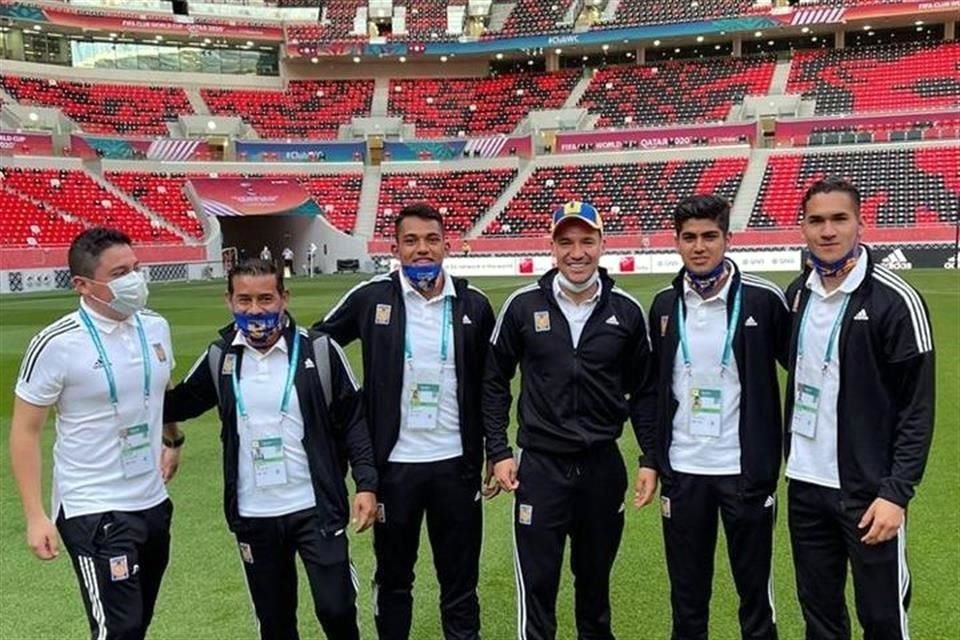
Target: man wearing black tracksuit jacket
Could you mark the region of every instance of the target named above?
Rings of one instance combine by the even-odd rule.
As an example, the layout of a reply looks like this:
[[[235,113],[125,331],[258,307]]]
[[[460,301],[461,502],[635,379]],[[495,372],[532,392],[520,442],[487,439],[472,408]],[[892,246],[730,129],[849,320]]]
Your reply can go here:
[[[874,262],[869,250],[859,243],[862,230],[859,193],[850,182],[829,177],[812,185],[804,197],[801,229],[810,251],[810,267],[786,291],[793,319],[785,410],[789,521],[798,592],[808,640],[849,640],[851,632],[844,591],[848,561],[852,570],[857,614],[866,640],[905,640],[909,638],[907,615],[912,580],[906,564],[906,510],[925,469],[933,432],[935,378],[933,340],[927,307],[919,293],[895,273]]]
[[[537,282],[514,292],[503,305],[491,341],[484,384],[483,410],[488,456],[501,489],[515,492],[514,517],[519,638],[552,639],[557,635],[555,608],[566,537],[571,539],[571,567],[576,580],[575,605],[578,638],[613,639],[609,596],[610,574],[622,537],[627,474],[617,443],[626,419],[630,417],[644,453],[638,479],[638,504],[648,504],[656,487],[654,431],[655,388],[651,375],[649,343],[644,311],[634,298],[617,287],[598,264],[602,250],[602,223],[596,209],[587,203],[571,202],[554,212],[554,254],[559,268],[550,271]],[[517,458],[514,462],[507,438],[511,400],[510,384],[519,363],[522,373],[518,411]]]
[[[377,478],[369,436],[363,416],[360,392],[341,348],[326,337],[299,329],[286,311],[288,294],[275,264],[251,259],[230,270],[227,299],[236,321],[225,327],[183,380],[164,396],[164,421],[187,421],[218,405],[222,428],[224,491],[224,508],[229,529],[235,534],[260,632],[263,640],[297,640],[297,577],[294,555],[299,554],[306,570],[318,619],[330,640],[357,640],[356,576],[348,555],[346,528],[351,516],[344,478],[347,455],[357,487],[352,517],[360,532],[373,524]]]
[[[441,267],[447,250],[440,213],[425,203],[404,207],[396,222],[396,251],[402,265],[399,271],[371,279],[350,290],[316,327],[343,344],[361,340],[364,377],[364,402],[380,480],[374,538],[377,567],[374,581],[376,625],[380,639],[405,639],[410,637],[414,570],[424,515],[426,519],[439,585],[443,636],[448,640],[479,639],[480,620],[477,588],[482,531],[481,476],[483,464],[483,429],[480,404],[483,368],[495,316],[485,295],[462,279],[450,276]]]
[[[781,410],[777,363],[785,363],[789,329],[789,314],[782,291],[767,280],[743,272],[725,255],[729,244],[729,202],[714,195],[698,195],[681,200],[674,214],[677,250],[685,265],[671,285],[656,295],[650,310],[650,333],[654,359],[658,364],[658,436],[662,523],[671,594],[674,640],[703,640],[707,639],[718,519],[723,521],[733,578],[740,598],[739,616],[742,638],[772,640],[777,637],[770,581],[776,492],[781,452]]]

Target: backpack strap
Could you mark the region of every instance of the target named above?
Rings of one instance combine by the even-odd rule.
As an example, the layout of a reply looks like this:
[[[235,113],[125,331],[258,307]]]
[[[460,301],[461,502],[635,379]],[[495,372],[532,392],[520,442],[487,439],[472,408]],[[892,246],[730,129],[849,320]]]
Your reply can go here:
[[[207,358],[212,383],[216,391],[219,406],[221,399],[220,397],[221,393],[219,379],[220,363],[223,351],[222,347],[219,343],[215,342],[208,347]]]
[[[327,335],[323,334],[318,336],[313,339],[313,346],[314,358],[325,402],[327,407],[331,405],[333,397],[332,386],[332,376],[330,364],[330,350],[329,339]]]

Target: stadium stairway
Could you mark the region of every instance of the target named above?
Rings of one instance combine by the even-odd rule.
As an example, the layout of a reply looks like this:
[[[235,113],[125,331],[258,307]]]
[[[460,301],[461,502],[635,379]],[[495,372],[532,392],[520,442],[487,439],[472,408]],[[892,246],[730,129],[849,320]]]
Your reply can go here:
[[[473,239],[479,237],[489,224],[493,222],[506,208],[536,169],[536,164],[531,161],[521,160],[519,169],[514,179],[493,203],[486,213],[479,217],[473,227],[464,234],[465,239]]]
[[[621,0],[608,0],[601,16],[600,22],[602,24],[616,21],[617,12],[621,3]]]
[[[98,162],[84,162],[84,170],[93,180],[115,197],[139,212],[150,220],[158,223],[167,230],[179,236],[187,244],[196,243],[196,239],[191,236],[162,216],[142,204],[103,176]]]
[[[500,3],[494,2],[490,8],[488,25],[487,30],[488,33],[497,33],[501,32],[506,22],[516,6],[516,2],[506,3]]]
[[[184,90],[187,96],[189,102],[196,115],[210,115],[210,111],[209,108],[201,96],[198,88],[186,86]]]
[[[761,190],[763,177],[765,173],[769,157],[773,150],[766,149],[753,149],[731,209],[730,231],[739,231],[747,228],[753,209]]]
[[[371,108],[370,117],[388,117],[390,78],[381,77],[375,78],[374,90],[371,103]]]
[[[364,168],[363,181],[358,206],[358,212],[353,231],[354,235],[365,238],[371,238],[374,232],[377,216],[382,172],[380,166],[368,166]]]
[[[768,93],[770,95],[784,95],[788,80],[791,66],[791,60],[778,60],[775,67]]]
[[[592,74],[588,71],[585,70],[584,74],[578,81],[566,99],[562,107],[564,109],[573,109],[578,108],[578,104],[592,81]]]

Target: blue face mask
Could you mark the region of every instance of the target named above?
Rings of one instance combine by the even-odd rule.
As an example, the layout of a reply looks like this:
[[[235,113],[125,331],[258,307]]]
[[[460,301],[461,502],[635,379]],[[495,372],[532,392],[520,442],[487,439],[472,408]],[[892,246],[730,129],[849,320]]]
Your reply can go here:
[[[428,264],[420,264],[402,265],[401,268],[404,275],[416,289],[422,292],[429,291],[433,289],[442,271],[442,265],[439,263],[432,263]]]
[[[279,312],[252,314],[234,312],[234,318],[237,328],[252,345],[267,343],[274,333],[281,327],[283,314]]]

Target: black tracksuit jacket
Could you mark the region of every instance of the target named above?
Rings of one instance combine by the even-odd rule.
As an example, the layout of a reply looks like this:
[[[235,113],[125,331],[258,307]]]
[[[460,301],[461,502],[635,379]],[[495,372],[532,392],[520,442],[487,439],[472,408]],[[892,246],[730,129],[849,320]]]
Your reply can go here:
[[[838,341],[840,384],[837,402],[838,464],[842,496],[851,504],[865,505],[880,497],[906,507],[921,479],[927,461],[934,426],[935,368],[932,332],[927,308],[921,296],[897,274],[875,263],[866,249],[867,270],[864,280],[852,294],[842,321]],[[789,456],[797,354],[797,340],[802,316],[812,294],[804,285],[809,274],[808,270],[789,286],[787,294],[793,317],[785,411],[785,455]]]
[[[294,379],[304,423],[303,445],[306,453],[323,533],[332,535],[347,526],[350,515],[347,492],[344,481],[346,456],[350,463],[357,490],[375,492],[377,488],[377,474],[374,466],[372,449],[362,409],[361,396],[333,344],[329,349],[332,399],[324,398],[316,366],[305,364],[314,357],[312,342],[315,335],[295,326],[291,317],[283,336],[292,358],[292,339],[299,339],[301,343]],[[237,487],[239,444],[236,400],[229,371],[224,373],[223,361],[229,353],[235,357],[235,369],[239,377],[243,362],[244,346],[232,344],[236,334],[235,324],[221,329],[217,344],[221,350],[217,380],[213,379],[205,353],[185,378],[173,389],[166,392],[164,403],[164,422],[184,421],[198,416],[219,405],[223,454],[224,504],[226,519],[232,531],[238,531],[242,521],[238,511]]]
[[[362,346],[364,406],[378,468],[386,464],[399,436],[405,359],[404,346],[406,327],[406,314],[399,271],[386,275],[377,276],[356,286],[344,296],[322,321],[315,324],[313,328],[327,333],[343,346],[359,338]],[[462,441],[464,473],[470,475],[480,474],[483,462],[483,430],[480,406],[480,392],[488,339],[494,324],[493,311],[485,295],[462,278],[451,277],[456,293],[452,307],[455,365],[457,376],[460,433]]]
[[[515,291],[503,304],[493,333],[484,382],[483,414],[486,431],[488,460],[495,463],[513,455],[506,439],[511,403],[510,385],[518,363],[521,369],[521,389],[518,404],[518,447],[554,454],[577,454],[619,439],[626,419],[630,418],[643,453],[640,465],[657,468],[654,423],[656,398],[646,321],[641,305],[632,296],[614,286],[614,282],[601,267],[601,296],[585,325],[577,347],[573,347],[569,326],[551,289],[557,269],[551,270],[536,283]]]
[[[783,293],[775,284],[749,274],[742,274],[736,264],[728,260],[733,269],[727,303],[727,317],[729,321],[737,291],[742,291],[741,310],[733,341],[733,356],[736,362],[741,390],[739,424],[741,459],[740,489],[746,495],[769,494],[775,490],[780,468],[782,439],[782,421],[779,383],[776,363],[786,365],[790,326],[790,316]],[[657,433],[659,471],[668,478],[672,473],[669,457],[673,431],[673,420],[679,405],[672,392],[674,364],[679,344],[677,313],[677,299],[683,300],[683,283],[685,272],[681,270],[670,287],[661,291],[655,296],[650,313],[650,331],[652,348],[658,369]]]

